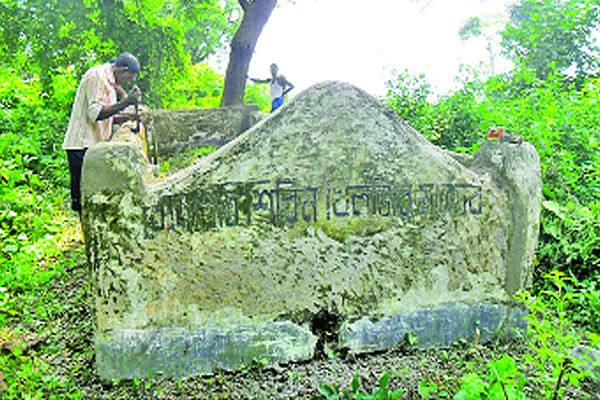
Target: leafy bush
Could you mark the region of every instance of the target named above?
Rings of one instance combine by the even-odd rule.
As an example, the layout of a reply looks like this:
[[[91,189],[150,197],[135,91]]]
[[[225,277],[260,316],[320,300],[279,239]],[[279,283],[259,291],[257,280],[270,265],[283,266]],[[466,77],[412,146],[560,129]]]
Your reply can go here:
[[[4,257],[10,258],[23,247],[28,245],[43,237],[55,228],[68,180],[68,169],[64,152],[60,151],[70,107],[65,98],[71,97],[74,90],[74,81],[68,79],[68,75],[56,74],[56,84],[62,92],[49,103],[46,99],[39,83],[36,79],[23,80],[11,68],[1,68],[0,73],[0,179],[0,238],[0,259]]]
[[[428,83],[424,74],[415,75],[406,70],[397,75],[395,79],[386,82],[387,89],[387,93],[383,101],[414,128],[428,137],[428,139],[434,141],[439,135],[437,127],[436,120],[441,117],[434,111],[435,105],[430,103],[429,99],[433,96],[431,85]]]
[[[69,79],[69,72],[55,75],[55,86],[60,89],[60,93],[49,101],[42,89],[41,83],[35,78],[25,80],[10,68],[0,68],[0,135],[3,139],[0,148],[0,160],[12,162],[32,173],[39,175],[46,189],[49,186],[63,185],[67,182],[66,163],[66,156],[60,151],[70,112],[70,107],[76,87],[76,83],[73,79]]]
[[[574,290],[578,291],[580,294],[575,300],[572,305],[572,318],[574,322],[583,327],[596,334],[600,334],[600,283],[595,279],[592,280],[580,281],[575,280],[574,285]]]
[[[321,384],[318,389],[321,395],[319,396],[313,397],[313,400],[336,400],[340,399],[347,400],[394,400],[399,398],[403,394],[402,390],[391,391],[387,388],[390,380],[390,375],[384,372],[379,381],[379,387],[372,390],[371,394],[359,391],[359,377],[356,373],[350,385],[350,391],[344,389],[341,393],[337,385],[332,385],[325,383]]]
[[[387,82],[388,91],[383,101],[393,109],[414,128],[425,136],[433,143],[447,149],[457,150],[474,145],[481,136],[481,117],[478,113],[478,98],[481,84],[477,81],[466,82],[461,90],[442,96],[433,102],[434,95],[424,74],[414,75],[404,70],[396,79]]]
[[[219,107],[224,84],[224,76],[216,72],[206,63],[200,63],[191,66],[188,74],[183,77],[169,89],[167,97],[164,101],[166,108],[182,109]],[[259,111],[266,112],[270,111],[270,104],[268,90],[268,85],[249,84],[246,88],[245,102],[259,104]]]
[[[269,85],[252,83],[246,86],[245,102],[257,104],[260,112],[268,113],[271,109],[271,104],[269,90],[270,92]]]
[[[191,66],[187,76],[182,77],[182,79],[174,84],[169,90],[168,97],[165,101],[165,108],[178,109],[219,107],[221,94],[223,87],[223,76],[217,73],[206,63],[200,63]]]
[[[498,360],[490,364],[487,369],[488,371],[487,376],[483,377],[474,372],[465,374],[461,381],[459,390],[454,397],[454,400],[480,400],[487,399],[502,400],[506,399],[517,400],[524,400],[527,398],[524,393],[525,381],[522,374],[518,369],[514,359],[505,354]]]
[[[572,351],[582,340],[568,317],[568,309],[577,304],[584,294],[572,290],[569,284],[572,279],[559,271],[553,271],[545,276],[549,283],[549,290],[541,290],[537,296],[532,295],[524,291],[519,292],[516,297],[525,304],[529,312],[525,318],[529,324],[528,334],[529,342],[532,352],[525,355],[526,362],[533,367],[535,374],[529,379],[536,379],[540,387],[543,398],[548,399],[562,398],[566,386],[579,386],[582,379],[590,374],[582,369],[583,359],[572,356]],[[591,341],[592,347],[600,345],[600,336],[588,332],[587,340]]]
[[[577,278],[584,279],[595,274],[600,263],[600,201],[592,201],[589,208],[572,201],[562,205],[554,201],[543,201],[542,241],[539,247],[539,257],[543,265],[551,265],[564,268],[569,266]]]
[[[409,123],[434,143],[454,151],[474,150],[484,140],[490,127],[503,126],[509,134],[520,135],[535,146],[540,156],[542,172],[544,203],[537,278],[556,267],[568,268],[581,280],[599,275],[600,248],[598,239],[600,235],[600,168],[600,95],[600,80],[593,78],[575,86],[570,79],[556,73],[550,73],[544,81],[538,78],[535,71],[520,70],[509,74],[490,78],[480,83],[476,71],[465,81],[462,89],[433,101],[430,89],[423,76],[412,77],[406,73],[400,74],[395,81],[388,82],[388,93],[384,101]]]

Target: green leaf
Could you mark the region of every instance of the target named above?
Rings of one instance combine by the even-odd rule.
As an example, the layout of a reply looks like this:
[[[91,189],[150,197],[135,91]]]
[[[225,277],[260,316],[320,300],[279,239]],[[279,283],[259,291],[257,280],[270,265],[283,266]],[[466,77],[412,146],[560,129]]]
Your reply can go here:
[[[357,394],[358,393],[359,385],[359,378],[358,373],[356,373],[353,378],[351,382],[351,389],[353,394]]]
[[[387,388],[387,386],[390,380],[390,374],[388,373],[384,373],[381,377],[379,382],[379,386],[382,390],[383,389]]]
[[[544,208],[553,213],[562,220],[566,219],[567,218],[566,214],[566,210],[558,203],[554,201],[543,201],[542,204]]]
[[[401,389],[398,389],[390,394],[390,399],[393,400],[400,398],[404,393],[405,392]]]
[[[327,399],[337,397],[338,393],[338,389],[339,390],[337,386],[333,386],[326,383],[321,383],[318,388],[318,391],[326,397]]]
[[[437,385],[433,382],[430,382],[423,380],[419,383],[418,390],[418,392],[421,397],[425,399],[428,399],[431,393],[435,393],[438,389]]]

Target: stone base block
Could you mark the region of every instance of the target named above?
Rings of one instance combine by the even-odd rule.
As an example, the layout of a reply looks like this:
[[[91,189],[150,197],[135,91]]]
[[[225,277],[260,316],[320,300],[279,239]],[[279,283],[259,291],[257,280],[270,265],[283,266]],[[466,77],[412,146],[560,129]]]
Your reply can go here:
[[[312,358],[317,339],[311,332],[290,322],[270,322],[272,323],[205,327],[193,329],[177,328],[158,328],[139,330],[124,330],[98,335],[96,341],[96,363],[98,374],[105,379],[116,379],[157,376],[186,377],[210,373],[218,369],[233,370],[259,359],[266,358],[269,363],[274,363],[305,360]]]
[[[479,329],[479,343],[488,341],[500,334],[513,332],[517,329],[525,330],[527,326],[523,319],[524,311],[514,306],[498,304],[480,303],[476,304],[450,303],[431,309],[425,309],[407,313],[373,322],[367,318],[363,318],[346,326],[340,334],[340,346],[349,349],[351,353],[362,353],[393,348],[404,342],[410,334],[418,339],[418,346],[428,347],[441,346],[448,346],[458,339],[472,340]]]

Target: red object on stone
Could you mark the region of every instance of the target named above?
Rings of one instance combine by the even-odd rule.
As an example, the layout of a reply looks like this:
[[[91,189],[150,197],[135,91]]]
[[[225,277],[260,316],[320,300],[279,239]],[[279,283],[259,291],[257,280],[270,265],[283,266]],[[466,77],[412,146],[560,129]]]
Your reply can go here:
[[[497,127],[495,128],[490,128],[489,132],[488,133],[488,137],[499,137],[504,136],[504,129],[501,127]]]

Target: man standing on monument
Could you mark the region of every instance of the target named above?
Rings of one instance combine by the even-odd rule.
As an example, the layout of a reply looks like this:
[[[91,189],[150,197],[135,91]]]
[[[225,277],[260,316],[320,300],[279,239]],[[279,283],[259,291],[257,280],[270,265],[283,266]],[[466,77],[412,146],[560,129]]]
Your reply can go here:
[[[120,85],[127,85],[135,79],[140,71],[140,65],[136,57],[129,53],[124,53],[110,62],[95,66],[88,70],[83,76],[79,84],[74,100],[68,127],[62,147],[66,150],[69,164],[71,193],[71,206],[73,210],[78,212],[81,219],[81,192],[80,187],[82,166],[86,151],[93,144],[111,139],[112,123],[121,123],[135,118],[136,116],[116,115],[126,107],[141,102],[141,90],[135,85],[128,94]],[[117,90],[121,95],[122,99],[117,102]]]
[[[260,79],[250,78],[250,80],[256,83],[270,83],[270,97],[272,106],[271,113],[284,104],[284,98],[287,93],[293,89],[294,89],[294,85],[288,81],[283,75],[278,75],[278,67],[274,62],[270,67],[272,77],[265,79]]]

